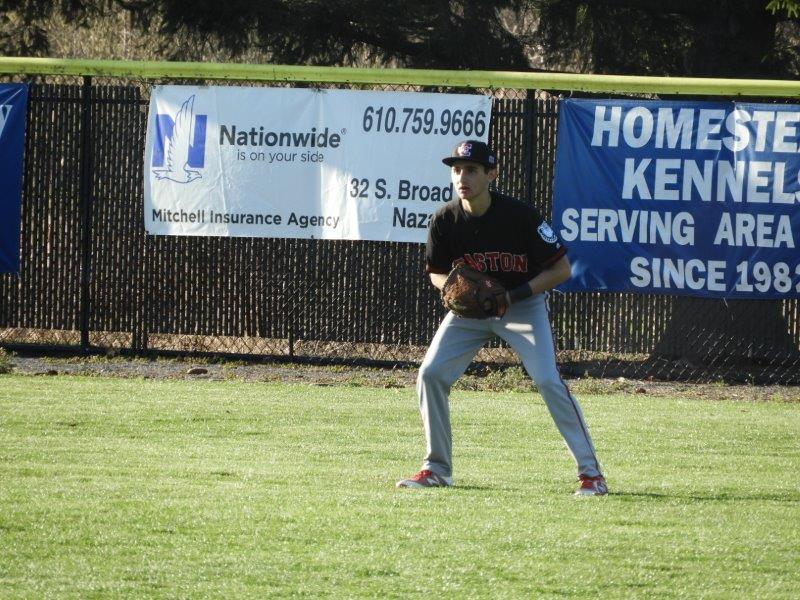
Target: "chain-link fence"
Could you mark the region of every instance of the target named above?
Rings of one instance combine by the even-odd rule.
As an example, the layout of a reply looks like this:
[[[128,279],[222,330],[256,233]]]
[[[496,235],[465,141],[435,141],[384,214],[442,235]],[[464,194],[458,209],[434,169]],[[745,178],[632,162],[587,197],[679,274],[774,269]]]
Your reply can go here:
[[[319,360],[418,363],[444,314],[436,293],[424,274],[424,247],[417,244],[357,241],[148,236],[143,227],[143,163],[149,83],[66,79],[54,83],[52,77],[30,85],[23,188],[20,276],[0,275],[0,344],[12,349],[28,348],[204,353]],[[718,301],[675,296],[596,293],[552,294],[551,307],[562,369],[566,374],[703,381],[718,380],[800,384],[800,310],[798,301]],[[515,90],[469,90],[495,96],[490,135],[503,167],[496,188],[535,203],[545,215],[550,215],[558,100],[547,93]],[[517,364],[516,356],[498,340],[482,350],[475,361],[491,365]],[[383,86],[387,89],[408,90],[409,86]]]

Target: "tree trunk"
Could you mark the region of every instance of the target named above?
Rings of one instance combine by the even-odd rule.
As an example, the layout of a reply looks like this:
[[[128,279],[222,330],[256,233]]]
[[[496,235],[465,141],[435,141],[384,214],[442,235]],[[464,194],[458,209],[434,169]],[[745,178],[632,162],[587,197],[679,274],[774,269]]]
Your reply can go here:
[[[684,297],[676,297],[671,320],[653,351],[651,356],[673,360],[679,359],[696,364],[704,364],[724,358],[727,364],[742,362],[764,364],[779,362],[791,357],[800,357],[800,353],[781,311],[781,301],[746,300],[730,301]]]

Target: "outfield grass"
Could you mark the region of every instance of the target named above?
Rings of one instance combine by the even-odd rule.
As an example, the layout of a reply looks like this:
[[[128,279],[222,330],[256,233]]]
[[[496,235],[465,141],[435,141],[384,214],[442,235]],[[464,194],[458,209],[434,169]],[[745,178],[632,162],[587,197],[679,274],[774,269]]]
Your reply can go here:
[[[436,596],[461,597],[797,598],[800,587],[800,488],[800,404],[650,398],[645,395],[586,396],[581,399],[613,493],[604,498],[574,499],[573,465],[540,399],[532,394],[455,392],[452,399],[457,487],[445,490],[394,490],[394,481],[417,470],[424,444],[413,390],[244,383],[2,375],[0,379],[0,598],[196,597],[257,598],[289,596],[382,597]]]

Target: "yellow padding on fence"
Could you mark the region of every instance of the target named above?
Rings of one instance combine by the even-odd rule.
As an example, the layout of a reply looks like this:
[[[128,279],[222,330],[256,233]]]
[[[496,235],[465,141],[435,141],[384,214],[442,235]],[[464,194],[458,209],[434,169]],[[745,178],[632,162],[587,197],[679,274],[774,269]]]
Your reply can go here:
[[[535,89],[591,92],[684,95],[800,97],[800,81],[632,76],[599,75],[564,73],[410,69],[300,66],[221,63],[90,60],[13,57],[0,57],[0,74],[37,75],[98,76],[147,79],[190,79],[402,85],[473,88]]]

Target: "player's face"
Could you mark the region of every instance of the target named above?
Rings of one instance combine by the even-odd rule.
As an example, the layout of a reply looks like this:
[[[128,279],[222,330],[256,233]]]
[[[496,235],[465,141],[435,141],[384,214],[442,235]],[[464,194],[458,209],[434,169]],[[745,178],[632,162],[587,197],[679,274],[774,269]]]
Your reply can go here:
[[[497,170],[493,169],[488,170],[482,165],[477,163],[464,161],[455,162],[451,167],[451,180],[454,188],[459,198],[463,200],[472,200],[488,193],[488,189],[491,182],[496,178]]]

